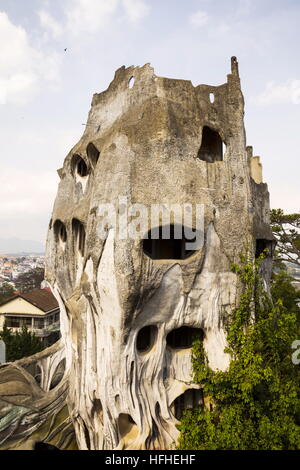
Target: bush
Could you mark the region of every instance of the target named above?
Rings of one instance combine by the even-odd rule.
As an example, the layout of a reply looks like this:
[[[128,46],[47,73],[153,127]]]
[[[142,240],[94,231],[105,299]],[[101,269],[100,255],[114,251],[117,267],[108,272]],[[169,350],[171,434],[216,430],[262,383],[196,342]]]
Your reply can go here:
[[[208,408],[199,408],[185,412],[179,428],[181,432],[179,444],[179,449],[197,450],[229,449],[240,450],[259,450],[300,449],[300,375],[299,366],[294,365],[291,358],[293,341],[300,338],[299,317],[299,310],[291,295],[282,300],[279,296],[292,288],[287,278],[282,275],[274,279],[272,289],[274,301],[262,290],[259,277],[259,265],[254,266],[244,259],[242,265],[232,267],[239,276],[243,285],[243,292],[238,307],[229,315],[226,327],[228,344],[227,351],[232,359],[228,370],[224,372],[213,372],[208,366],[201,342],[194,343],[193,356],[194,381],[203,386],[204,394],[212,405]]]
[[[12,333],[11,329],[7,328],[5,324],[3,329],[0,333],[0,337],[6,345],[6,358],[7,362],[12,362],[30,356],[43,350],[44,348],[42,343],[39,338],[36,337],[34,333],[29,332],[26,326],[22,328],[21,332]]]

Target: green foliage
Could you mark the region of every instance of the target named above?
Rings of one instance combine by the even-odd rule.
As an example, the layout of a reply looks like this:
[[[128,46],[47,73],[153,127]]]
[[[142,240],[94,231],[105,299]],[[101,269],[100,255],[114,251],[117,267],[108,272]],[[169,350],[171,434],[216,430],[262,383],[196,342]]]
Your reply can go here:
[[[300,378],[299,367],[293,364],[291,358],[292,352],[291,345],[294,340],[300,338],[299,317],[294,301],[293,293],[283,301],[279,297],[292,287],[287,279],[279,274],[273,282],[274,303],[261,288],[259,276],[259,263],[254,266],[244,258],[240,266],[233,266],[233,270],[237,273],[243,285],[243,290],[238,307],[229,315],[226,327],[228,346],[226,350],[231,356],[230,368],[224,372],[213,372],[208,366],[201,342],[194,343],[193,356],[194,381],[202,385],[205,397],[212,403],[210,407],[199,408],[185,412],[179,427],[181,434],[179,444],[180,449],[197,450],[231,449],[238,450],[255,449],[259,450],[300,449]]]
[[[29,332],[25,325],[20,332],[12,333],[11,329],[4,325],[3,329],[0,333],[0,337],[6,345],[6,358],[7,362],[12,362],[30,356],[43,350],[44,348],[42,343],[39,338],[36,337],[34,333]]]
[[[277,242],[276,252],[276,256],[275,260],[280,260],[287,261],[297,266],[300,266],[300,213],[288,214],[284,214],[283,209],[273,209],[271,212],[271,222],[272,230]]]
[[[12,285],[8,283],[5,282],[0,288],[0,304],[14,295],[14,289]]]
[[[39,288],[41,284],[44,279],[44,269],[38,267],[27,272],[20,274],[15,281],[15,285],[17,290],[21,291],[22,293],[27,292],[34,289]]]
[[[285,267],[277,272],[273,273],[272,279],[271,290],[273,301],[277,302],[280,299],[283,303],[284,307],[290,311],[296,313],[299,317],[300,313],[300,309],[297,304],[300,298],[300,293],[292,284],[293,278],[287,272]]]

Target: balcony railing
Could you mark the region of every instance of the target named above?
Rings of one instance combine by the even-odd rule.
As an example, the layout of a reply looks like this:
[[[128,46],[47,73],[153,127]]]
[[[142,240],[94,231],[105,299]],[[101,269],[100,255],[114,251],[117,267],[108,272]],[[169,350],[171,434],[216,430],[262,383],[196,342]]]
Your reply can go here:
[[[35,328],[31,328],[28,330],[34,332],[36,336],[41,337],[47,336],[53,332],[59,331],[60,327],[60,321],[53,323],[41,329],[34,327]]]
[[[53,332],[59,331],[60,329],[60,322],[58,321],[44,327],[45,328],[40,328],[28,326],[27,325],[28,331],[33,333],[38,337],[44,337],[49,335]],[[9,327],[12,331],[13,332],[19,332],[22,330],[22,326],[18,327]]]

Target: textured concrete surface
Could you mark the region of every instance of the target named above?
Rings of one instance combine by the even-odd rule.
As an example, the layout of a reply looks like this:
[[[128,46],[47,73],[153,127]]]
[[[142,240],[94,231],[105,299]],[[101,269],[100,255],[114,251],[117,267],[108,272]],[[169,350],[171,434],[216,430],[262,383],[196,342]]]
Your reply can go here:
[[[256,238],[272,240],[269,224],[269,199],[266,185],[256,183],[251,176],[252,158],[251,148],[247,148],[243,121],[244,105],[236,59],[232,58],[231,71],[225,84],[216,87],[205,85],[193,86],[190,81],[170,79],[156,76],[151,66],[120,68],[106,92],[94,95],[85,132],[66,158],[63,167],[59,172],[61,178],[49,231],[47,278],[60,302],[67,363],[72,385],[69,390],[68,401],[80,448],[102,449],[121,448],[166,448],[174,445],[178,436],[173,403],[184,391],[193,387],[191,373],[191,349],[173,350],[166,343],[167,333],[182,326],[196,327],[204,331],[204,345],[211,368],[225,370],[230,360],[223,350],[227,342],[222,321],[229,310],[237,303],[239,288],[236,277],[230,270],[231,262],[239,262],[239,255],[248,251],[254,257]],[[131,203],[150,204],[203,204],[205,208],[204,221],[205,242],[203,248],[186,260],[153,260],[144,253],[141,240],[116,240],[113,227],[108,227],[105,241],[97,235],[101,219],[98,209],[101,204],[112,203],[117,207],[119,196],[126,196]],[[200,150],[205,128],[218,133],[226,149],[223,159],[213,157],[213,146]],[[156,337],[151,349],[145,353],[138,352],[136,345],[137,335],[147,325],[156,326]],[[74,219],[81,221],[85,235],[84,255],[78,249],[72,224]],[[83,176],[74,173],[74,155],[78,155],[84,160],[87,170]],[[65,226],[64,241],[58,239],[54,225],[59,220]],[[133,76],[135,81],[131,89],[128,84]],[[127,429],[123,423],[127,416]]]
[[[187,336],[193,327],[203,339],[203,344],[210,366],[215,370],[225,370],[229,364],[229,356],[223,352],[227,342],[224,323],[229,312],[237,303],[241,288],[235,274],[231,270],[231,263],[238,262],[242,253],[247,253],[253,260],[258,251],[273,244],[269,221],[269,197],[267,185],[261,182],[261,174],[257,175],[257,162],[253,160],[252,147],[247,146],[244,127],[244,99],[241,91],[237,59],[232,57],[230,73],[225,84],[218,86],[201,85],[194,87],[190,81],[170,79],[156,76],[151,66],[120,68],[106,91],[94,95],[84,135],[67,156],[59,172],[60,182],[48,232],[46,277],[59,303],[61,314],[62,341],[65,360],[65,374],[61,384],[70,383],[65,391],[69,411],[75,430],[79,449],[163,449],[175,447],[178,436],[177,424],[183,409],[196,405],[209,406],[208,399],[201,395],[201,386],[192,383],[191,344]],[[204,208],[204,245],[186,259],[153,259],[140,239],[116,239],[116,228],[109,222],[105,228],[105,237],[100,236],[103,219],[100,208],[104,204],[113,204],[123,217],[127,206],[119,204],[119,197],[127,198],[128,203],[139,203],[148,209],[154,204],[202,204]],[[263,272],[267,286],[270,272],[270,257],[265,262]],[[194,214],[189,228],[197,226],[198,219]],[[45,367],[45,378],[51,368],[48,363]],[[48,380],[42,384],[47,389]]]

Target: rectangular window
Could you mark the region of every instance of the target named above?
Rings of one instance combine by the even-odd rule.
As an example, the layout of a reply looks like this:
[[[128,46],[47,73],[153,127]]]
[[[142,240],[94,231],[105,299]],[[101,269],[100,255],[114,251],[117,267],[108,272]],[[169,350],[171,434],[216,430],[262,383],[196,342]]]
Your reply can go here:
[[[26,318],[22,318],[20,324],[21,322],[22,327],[23,326],[31,327],[32,323],[32,321],[31,317],[24,317]]]
[[[35,328],[39,329],[43,329],[44,327],[44,318],[40,319],[36,319],[34,320],[34,324]]]
[[[11,318],[6,318],[6,324],[8,328],[19,328],[20,326],[20,319],[16,317],[9,317]]]

